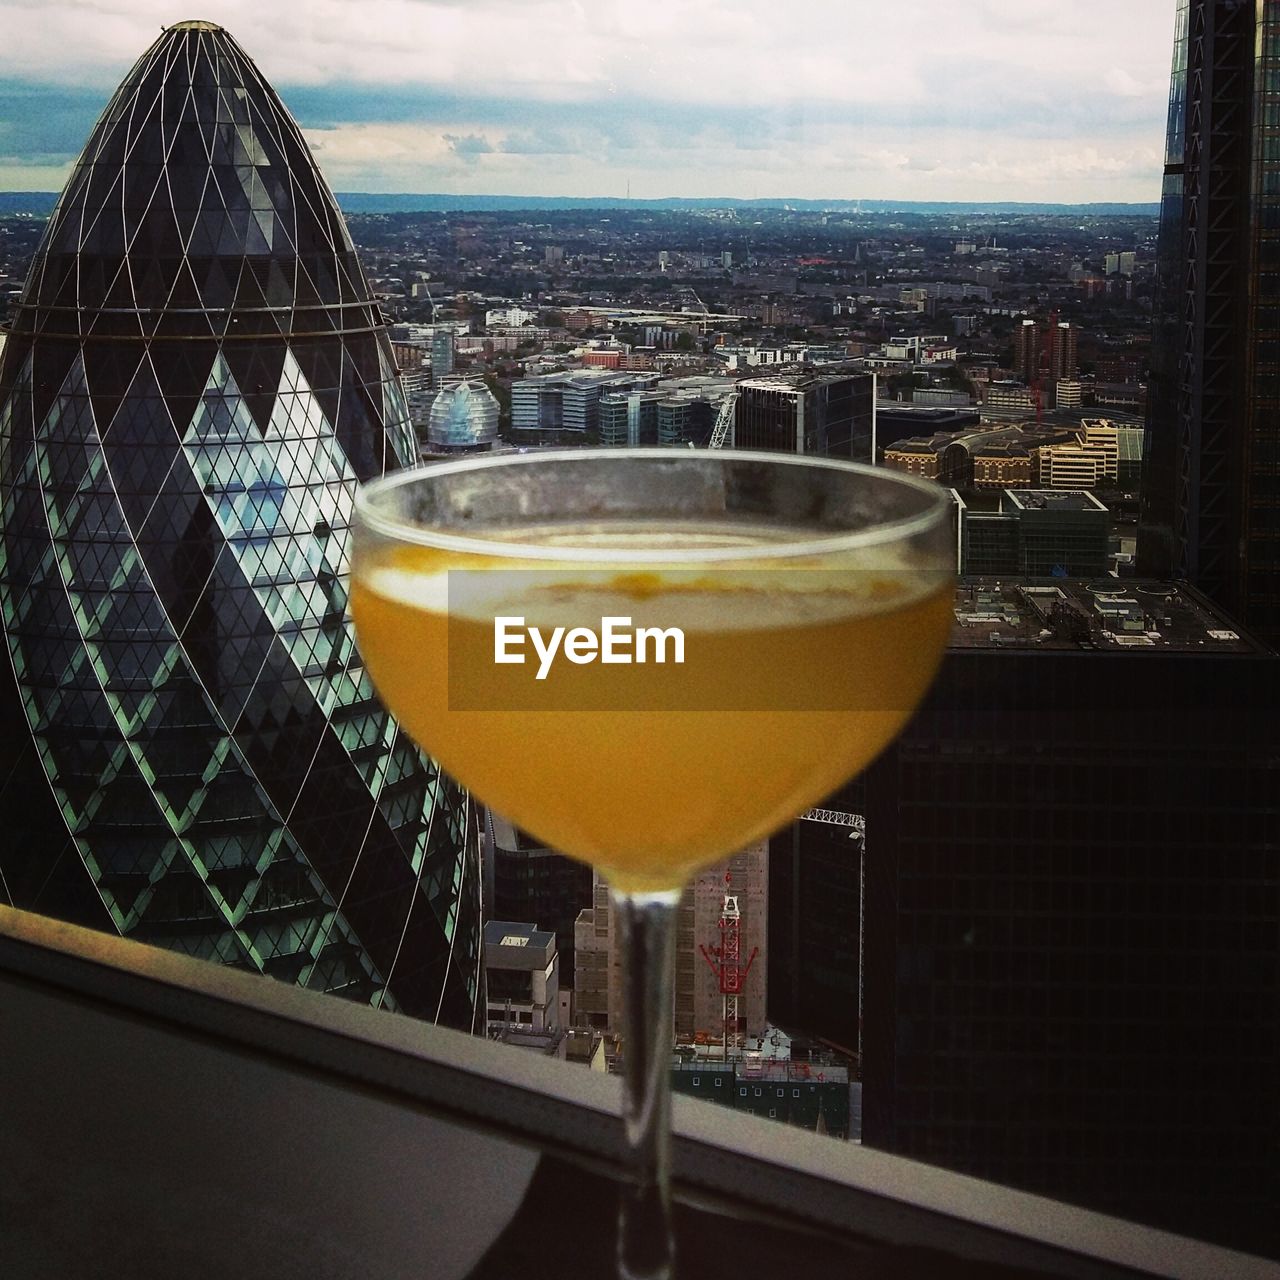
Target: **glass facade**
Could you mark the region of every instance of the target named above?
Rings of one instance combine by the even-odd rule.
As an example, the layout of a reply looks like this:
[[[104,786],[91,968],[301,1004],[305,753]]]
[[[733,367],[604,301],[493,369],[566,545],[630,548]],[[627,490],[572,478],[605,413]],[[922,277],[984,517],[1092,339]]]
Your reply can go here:
[[[737,448],[802,453],[866,462],[871,461],[871,436],[874,394],[874,374],[789,374],[741,381],[735,421],[735,443]]]
[[[340,213],[291,116],[232,37],[209,23],[171,26],[141,58],[107,106],[73,171],[37,254],[0,363],[0,601],[9,669],[3,671],[0,890],[16,905],[86,921],[139,939],[469,1029],[473,1022],[479,964],[476,824],[465,794],[417,751],[374,697],[346,620],[349,525],[356,484],[415,460],[415,445],[387,338]]]
[[[1158,256],[1158,278],[1139,549],[1140,572],[1188,577],[1255,632],[1273,642],[1280,638],[1280,11],[1273,3],[1239,4],[1232,0],[1180,0],[1177,13]]]
[[[1270,1255],[1277,1248],[1275,1205],[1280,1182],[1277,1112],[1280,886],[1274,877],[1280,759],[1269,749],[1279,658],[1232,635],[1196,594],[1175,585],[1129,582],[1140,606],[1159,615],[1160,645],[1123,626],[1124,599],[1065,584],[1061,604],[1035,609],[1032,596],[1057,601],[1060,588],[966,583],[956,606],[983,617],[957,629],[937,683],[908,727],[860,778],[823,802],[831,810],[865,815],[865,847],[820,822],[801,822],[772,840],[769,892],[769,1017],[781,1025],[860,1050],[865,1145]]]
[[[464,380],[442,388],[432,405],[428,420],[428,445],[433,450],[445,452],[466,452],[492,449],[499,439],[499,403],[484,382]]]
[[[1006,652],[950,652],[937,687],[909,729],[868,774],[865,970],[864,1142],[871,1145],[1244,1248],[1270,1252],[1278,1245],[1274,1214],[1280,1171],[1275,1085],[1280,1059],[1275,1012],[1280,984],[1275,938],[1280,919],[1280,887],[1275,878],[1277,760],[1268,750],[1277,661],[1266,656],[1159,652]]]
[[[1245,463],[1243,468],[1244,548],[1241,589],[1242,611],[1247,622],[1274,642],[1280,642],[1280,9],[1274,4],[1257,4],[1251,31],[1256,81],[1250,107],[1252,117],[1248,158],[1249,206],[1251,213],[1248,246],[1248,289],[1245,324]]]
[[[1204,610],[1185,587],[1137,582],[1129,590],[1160,617],[1160,645],[1130,647],[1098,628],[1102,610],[1125,604],[1097,597],[1082,637],[1062,616],[1062,639],[1034,640],[1041,623],[1026,607],[1021,629],[994,620],[1020,593],[968,585],[987,618],[958,630],[935,687],[902,736],[859,778],[825,804],[866,816],[863,857],[835,829],[804,821],[771,842],[769,1013],[774,1021],[844,1045],[860,1043],[864,1144],[1247,1249],[1275,1251],[1280,1138],[1277,1109],[1280,888],[1275,875],[1280,758],[1269,748],[1279,658],[1226,636],[1221,619]],[[862,918],[862,1002],[840,986],[856,976],[858,919]]]
[[[605,447],[641,447],[657,445],[660,441],[658,428],[660,404],[665,398],[664,393],[655,390],[606,393],[601,396],[599,408],[599,443]]]

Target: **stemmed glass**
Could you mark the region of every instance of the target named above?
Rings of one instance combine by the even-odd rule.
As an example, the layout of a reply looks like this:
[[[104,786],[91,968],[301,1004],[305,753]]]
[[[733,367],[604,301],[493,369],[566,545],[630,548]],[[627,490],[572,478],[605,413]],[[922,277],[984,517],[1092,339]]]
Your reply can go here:
[[[950,627],[952,547],[946,493],[929,483],[855,464],[786,455],[653,449],[552,451],[481,456],[398,474],[365,487],[357,497],[351,598],[358,643],[379,695],[414,739],[475,794],[547,845],[595,865],[609,880],[624,964],[624,1115],[630,1166],[620,1205],[618,1273],[633,1280],[670,1276],[669,1139],[673,918],[682,887],[694,872],[771,833],[862,769],[897,733],[933,679]]]

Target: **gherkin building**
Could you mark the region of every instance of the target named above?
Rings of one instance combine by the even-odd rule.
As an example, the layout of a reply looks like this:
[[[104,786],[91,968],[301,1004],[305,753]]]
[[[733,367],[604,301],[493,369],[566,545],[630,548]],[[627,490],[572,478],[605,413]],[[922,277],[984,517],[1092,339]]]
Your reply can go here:
[[[466,794],[419,753],[376,699],[355,647],[346,608],[350,516],[357,483],[410,463],[416,450],[387,337],[340,212],[292,117],[230,34],[208,22],[170,26],[133,68],[99,119],[48,224],[0,358],[0,598],[6,651],[0,667],[0,901],[469,1030],[478,1004],[479,908],[476,825]]]

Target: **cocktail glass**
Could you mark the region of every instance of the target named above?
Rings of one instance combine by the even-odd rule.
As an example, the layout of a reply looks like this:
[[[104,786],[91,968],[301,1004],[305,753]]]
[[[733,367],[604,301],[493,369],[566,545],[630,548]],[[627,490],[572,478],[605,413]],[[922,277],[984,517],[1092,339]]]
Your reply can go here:
[[[946,492],[927,482],[847,462],[736,451],[584,450],[485,455],[395,475],[365,487],[357,498],[350,598],[359,647],[380,696],[410,735],[476,796],[546,844],[598,867],[610,884],[623,958],[624,1117],[630,1164],[620,1206],[618,1272],[629,1280],[670,1276],[672,1263],[669,1199],[672,924],[681,889],[694,872],[771,833],[861,770],[896,735],[926,691],[940,660],[952,618],[953,543]]]

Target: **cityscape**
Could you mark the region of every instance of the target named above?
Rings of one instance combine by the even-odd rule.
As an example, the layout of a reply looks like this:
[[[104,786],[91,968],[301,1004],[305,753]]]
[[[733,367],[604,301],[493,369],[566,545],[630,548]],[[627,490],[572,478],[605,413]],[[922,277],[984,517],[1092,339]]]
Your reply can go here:
[[[601,873],[550,848],[444,773],[380,703],[353,637],[347,579],[356,488],[386,473],[474,456],[627,448],[751,451],[840,459],[924,479],[947,491],[955,615],[941,672],[914,719],[866,771],[784,828],[697,875],[676,911],[671,1082],[677,1095],[1278,1260],[1274,1207],[1280,1190],[1280,507],[1280,4],[1170,0],[1172,73],[1161,178],[1103,199],[793,197],[415,193],[346,190],[254,60],[252,33],[197,20],[166,26],[112,93],[61,190],[0,190],[0,599],[9,665],[0,671],[0,903],[505,1045],[514,1061],[558,1060],[565,1072],[619,1073],[627,1062],[618,908]]]

